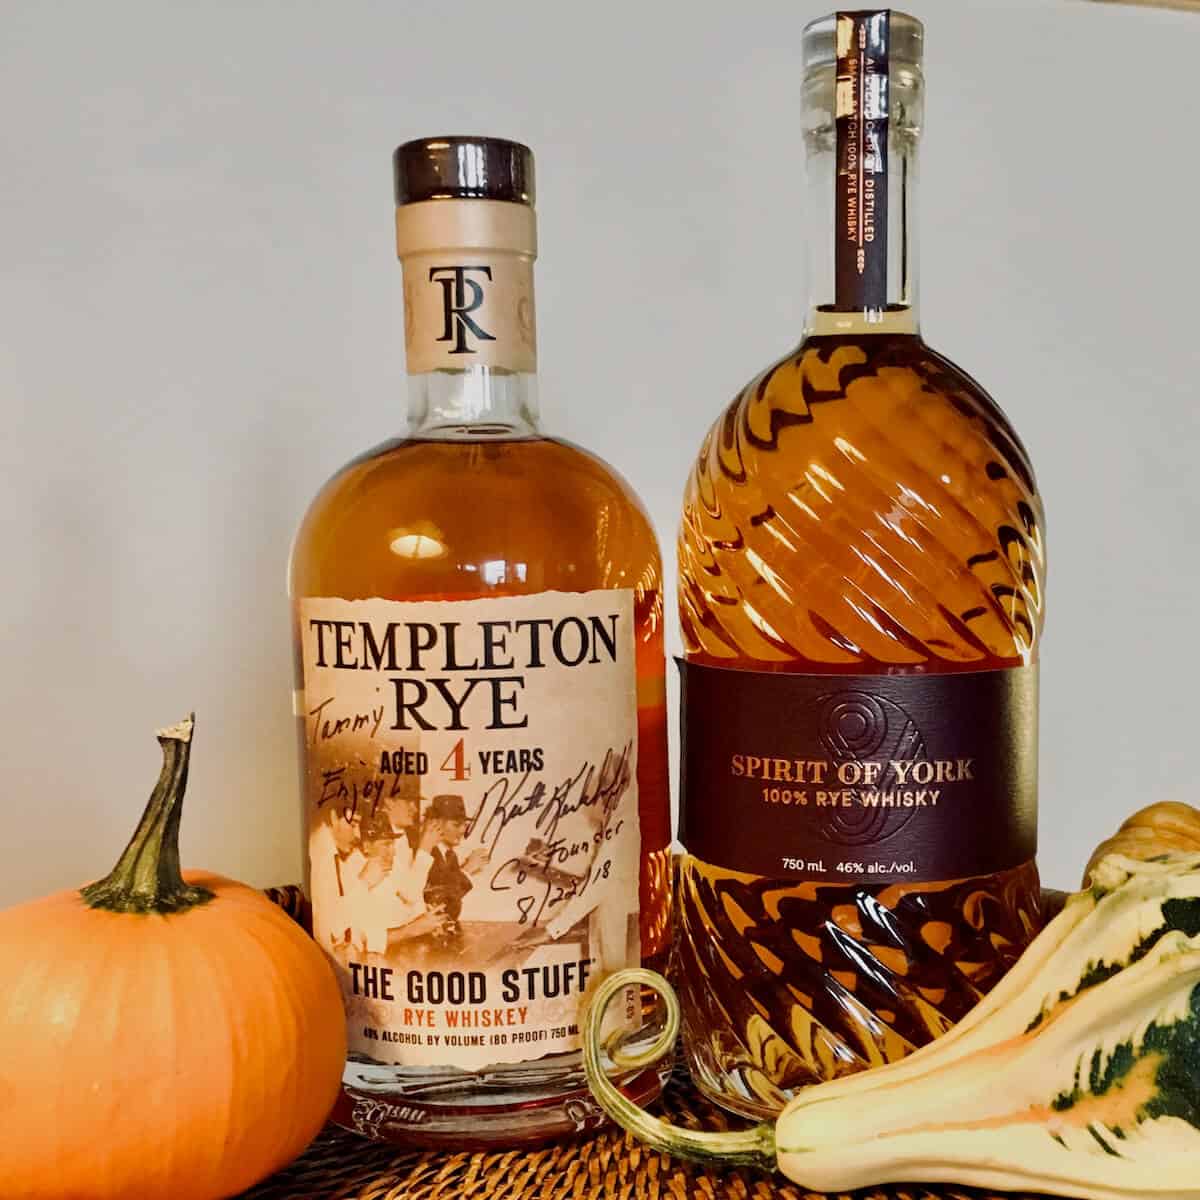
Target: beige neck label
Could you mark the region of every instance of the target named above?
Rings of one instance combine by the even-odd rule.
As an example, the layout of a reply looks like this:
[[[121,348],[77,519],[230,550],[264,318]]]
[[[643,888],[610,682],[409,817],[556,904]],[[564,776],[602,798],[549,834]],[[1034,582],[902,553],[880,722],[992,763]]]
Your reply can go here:
[[[330,957],[344,992],[351,1051],[376,1063],[465,1068],[533,1060],[579,1048],[579,1006],[591,982],[640,960],[636,670],[631,589],[481,598],[451,602],[305,597],[300,604],[310,889],[314,937]],[[615,1022],[637,1018],[633,992]]]
[[[537,366],[532,257],[509,251],[454,249],[408,254],[403,258],[407,362],[409,374],[440,370],[462,370],[475,365],[533,374]]]

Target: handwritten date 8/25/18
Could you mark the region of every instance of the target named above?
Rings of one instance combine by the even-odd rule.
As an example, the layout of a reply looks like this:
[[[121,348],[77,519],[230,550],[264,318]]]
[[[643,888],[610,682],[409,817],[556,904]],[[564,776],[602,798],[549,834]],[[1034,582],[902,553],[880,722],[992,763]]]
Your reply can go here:
[[[553,912],[547,912],[580,896],[593,884],[609,878],[612,868],[612,859],[606,858],[591,872],[569,888],[546,881],[541,897],[530,892],[517,897],[516,905],[519,913],[518,925],[530,924],[539,925],[545,916],[554,916]],[[523,886],[528,877],[521,869],[517,870],[516,886]]]

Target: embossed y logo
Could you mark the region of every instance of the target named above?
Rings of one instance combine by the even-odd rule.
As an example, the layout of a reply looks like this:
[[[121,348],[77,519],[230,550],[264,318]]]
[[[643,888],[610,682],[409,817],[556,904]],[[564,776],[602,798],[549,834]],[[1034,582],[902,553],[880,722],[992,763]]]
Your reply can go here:
[[[929,758],[924,736],[910,714],[896,702],[856,690],[824,696],[818,717],[820,743],[839,768],[839,777],[847,781],[856,777],[863,782],[853,789],[856,802],[850,807],[833,809],[822,814],[822,835],[832,843],[850,846],[864,846],[886,839],[908,824],[916,809],[895,806],[896,765]],[[859,772],[844,769],[844,764],[872,764],[873,769]]]
[[[455,342],[450,354],[470,354],[478,351],[468,344],[468,337],[480,341],[495,341],[495,337],[486,331],[471,314],[477,311],[484,303],[485,295],[482,283],[468,276],[476,274],[491,281],[493,272],[489,266],[463,266],[430,267],[428,281],[439,283],[443,290],[444,333],[436,341]]]

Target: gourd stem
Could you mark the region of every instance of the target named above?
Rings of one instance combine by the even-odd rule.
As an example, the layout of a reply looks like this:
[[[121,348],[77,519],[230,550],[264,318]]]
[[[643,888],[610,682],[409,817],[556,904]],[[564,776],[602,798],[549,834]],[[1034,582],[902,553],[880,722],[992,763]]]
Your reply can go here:
[[[636,1056],[624,1054],[614,1045],[608,1052],[618,1068],[657,1061],[672,1051],[680,1026],[680,1007],[675,992],[661,975],[639,967],[621,970],[603,980],[588,1003],[583,1019],[582,1057],[586,1076],[595,1100],[616,1123],[653,1148],[696,1161],[726,1165],[750,1165],[773,1170],[776,1164],[774,1127],[764,1124],[745,1131],[708,1133],[684,1129],[647,1113],[622,1094],[606,1075],[601,1059],[604,1048],[602,1030],[606,1010],[614,997],[632,985],[646,985],[665,1003],[667,1022],[650,1049]]]
[[[179,851],[179,834],[183,798],[186,786],[194,721],[194,713],[184,721],[156,733],[164,756],[160,775],[136,831],[109,876],[82,889],[81,894],[89,907],[124,913],[163,914],[184,911],[213,899],[213,893],[205,888],[190,886],[183,880]]]

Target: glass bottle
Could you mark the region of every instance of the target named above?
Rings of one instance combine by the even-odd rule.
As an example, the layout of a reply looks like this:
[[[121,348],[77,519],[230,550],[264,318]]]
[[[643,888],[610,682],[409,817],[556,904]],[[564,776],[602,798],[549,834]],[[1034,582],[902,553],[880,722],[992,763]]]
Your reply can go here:
[[[678,951],[687,1058],[698,1085],[715,1101],[751,1117],[773,1114],[802,1086],[901,1057],[955,1022],[996,982],[1036,933],[1041,922],[1036,850],[1037,652],[1043,617],[1043,509],[1027,453],[1005,416],[978,383],[923,341],[918,324],[916,236],[917,151],[922,122],[922,25],[902,12],[874,10],[828,16],[805,29],[803,99],[811,297],[802,343],[752,381],[711,427],[687,486],[678,548],[684,725]]]
[[[332,959],[346,996],[351,1052],[335,1120],[374,1138],[429,1146],[508,1147],[592,1128],[604,1120],[585,1088],[578,1051],[577,1010],[590,981],[621,965],[663,965],[668,938],[670,877],[660,556],[649,520],[626,482],[600,459],[540,429],[532,275],[536,250],[532,154],[520,144],[489,138],[436,138],[407,143],[395,152],[398,246],[404,269],[409,431],[350,462],[321,489],[300,526],[291,561],[305,828],[315,935]],[[653,1099],[663,1080],[651,1069],[621,1075],[630,1096]],[[639,998],[630,995],[624,1020],[638,1024]]]

